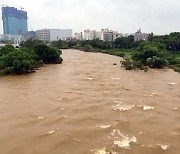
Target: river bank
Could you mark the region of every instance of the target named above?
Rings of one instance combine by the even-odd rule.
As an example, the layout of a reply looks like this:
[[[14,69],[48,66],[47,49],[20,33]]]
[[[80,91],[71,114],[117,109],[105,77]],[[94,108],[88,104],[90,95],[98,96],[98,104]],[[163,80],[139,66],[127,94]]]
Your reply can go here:
[[[78,50],[80,50],[86,52],[96,52],[94,53],[98,52],[102,53],[116,56],[121,57],[125,59],[132,59],[132,55],[138,52],[138,49],[123,49],[115,48],[107,49],[93,48],[92,46],[88,46],[84,47],[78,45],[73,47]],[[175,71],[180,73],[180,52],[176,51],[177,52],[169,51],[167,53],[170,61],[170,65],[169,63],[168,68],[173,69]]]

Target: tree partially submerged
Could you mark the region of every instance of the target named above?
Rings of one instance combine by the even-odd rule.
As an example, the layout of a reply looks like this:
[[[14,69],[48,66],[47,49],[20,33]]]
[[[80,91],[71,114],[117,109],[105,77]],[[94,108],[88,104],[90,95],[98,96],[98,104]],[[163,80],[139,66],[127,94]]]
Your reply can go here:
[[[55,47],[49,46],[43,43],[39,43],[34,46],[34,51],[37,56],[37,60],[40,61],[44,61],[42,62],[46,64],[51,63],[59,64],[62,63],[63,59],[60,56],[61,53],[58,48],[57,50]]]
[[[16,49],[11,45],[7,45],[1,48],[0,51],[0,73],[1,75],[14,74],[22,74],[32,72],[38,67],[42,65],[43,64],[58,64],[62,63],[63,59],[60,56],[61,52],[62,54],[61,50],[51,46],[49,46],[42,42],[33,40],[27,40],[29,41],[23,43],[21,48],[17,49]]]
[[[35,55],[26,49],[16,49],[12,47],[9,45],[1,49],[0,51],[2,54],[1,50],[5,51],[3,55],[1,55],[0,60],[0,69],[1,74],[5,75],[10,74],[22,74],[32,72],[35,68],[37,64],[35,60]],[[10,49],[12,50],[9,50]]]
[[[126,60],[122,61],[122,65],[127,69],[147,69],[147,67],[154,68],[163,68],[167,66],[169,62],[168,63],[168,58],[166,49],[165,45],[160,43],[154,42],[144,42],[140,44],[140,48],[137,52],[132,55],[132,59],[130,60],[126,58],[124,59]]]

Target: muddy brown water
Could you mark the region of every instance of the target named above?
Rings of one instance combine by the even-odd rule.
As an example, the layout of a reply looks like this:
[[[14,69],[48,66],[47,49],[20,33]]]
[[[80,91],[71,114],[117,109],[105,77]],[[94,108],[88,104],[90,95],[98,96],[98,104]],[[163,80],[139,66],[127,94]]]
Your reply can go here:
[[[18,76],[8,76],[0,78],[0,154],[180,154],[180,74],[168,69],[162,70],[151,70],[150,72],[134,71],[126,71],[120,67],[120,58],[99,53],[86,53],[74,50],[63,50],[63,56],[64,62],[60,65],[49,65],[45,66],[36,72],[31,74]],[[112,63],[117,63],[116,67]]]

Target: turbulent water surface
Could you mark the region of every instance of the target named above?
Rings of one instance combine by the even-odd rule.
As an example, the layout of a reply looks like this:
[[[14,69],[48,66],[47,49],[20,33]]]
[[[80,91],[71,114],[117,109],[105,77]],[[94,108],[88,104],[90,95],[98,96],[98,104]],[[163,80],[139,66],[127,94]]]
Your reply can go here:
[[[151,70],[150,72],[134,71],[126,71],[120,67],[120,58],[108,55],[97,53],[86,53],[74,50],[63,50],[63,55],[64,62],[60,65],[48,65],[39,70],[35,73],[21,76],[9,76],[0,78],[0,154],[180,154],[180,74],[176,73],[171,70]],[[117,66],[112,64],[117,62]]]

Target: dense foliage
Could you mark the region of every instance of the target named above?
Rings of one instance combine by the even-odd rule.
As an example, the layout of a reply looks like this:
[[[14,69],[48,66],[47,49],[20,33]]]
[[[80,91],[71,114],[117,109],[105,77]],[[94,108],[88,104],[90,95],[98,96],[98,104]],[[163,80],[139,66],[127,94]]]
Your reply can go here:
[[[62,63],[63,59],[60,57],[61,51],[58,49],[54,47],[46,45],[46,44],[40,41],[34,40],[28,40],[22,44],[22,47],[17,49],[15,48],[11,45],[7,45],[1,48],[0,51],[0,73],[1,75],[12,74],[22,74],[26,73],[33,72],[35,68],[36,68],[43,64],[49,64],[47,63],[57,64]]]
[[[60,49],[67,49],[68,47],[68,43],[67,42],[62,40],[57,40],[59,41],[53,41],[52,40],[51,45]]]
[[[39,43],[34,46],[34,51],[37,56],[37,60],[39,61],[43,61],[43,63],[53,63],[57,64],[62,63],[63,60],[62,59],[60,56],[60,54],[61,52],[57,49],[51,46],[49,46],[43,43]]]
[[[162,43],[166,45],[166,49],[172,51],[180,51],[180,32],[173,32],[175,33],[170,33],[170,35],[154,36],[153,35],[153,34],[150,35],[149,40],[152,41],[158,42]]]
[[[138,68],[140,69],[144,69],[145,65],[147,68],[147,66],[151,68],[163,68],[167,66],[169,64],[168,59],[168,54],[164,44],[153,42],[144,42],[140,44],[140,48],[139,48],[138,52],[134,53],[132,56],[132,60],[130,60],[126,58],[125,61],[122,62],[123,66],[127,69],[134,69]]]
[[[12,46],[8,45],[4,47],[0,50],[1,55],[0,58],[0,70],[1,74],[19,74],[31,72],[35,69],[36,65],[35,57],[34,53],[33,53],[27,49],[16,49]]]

